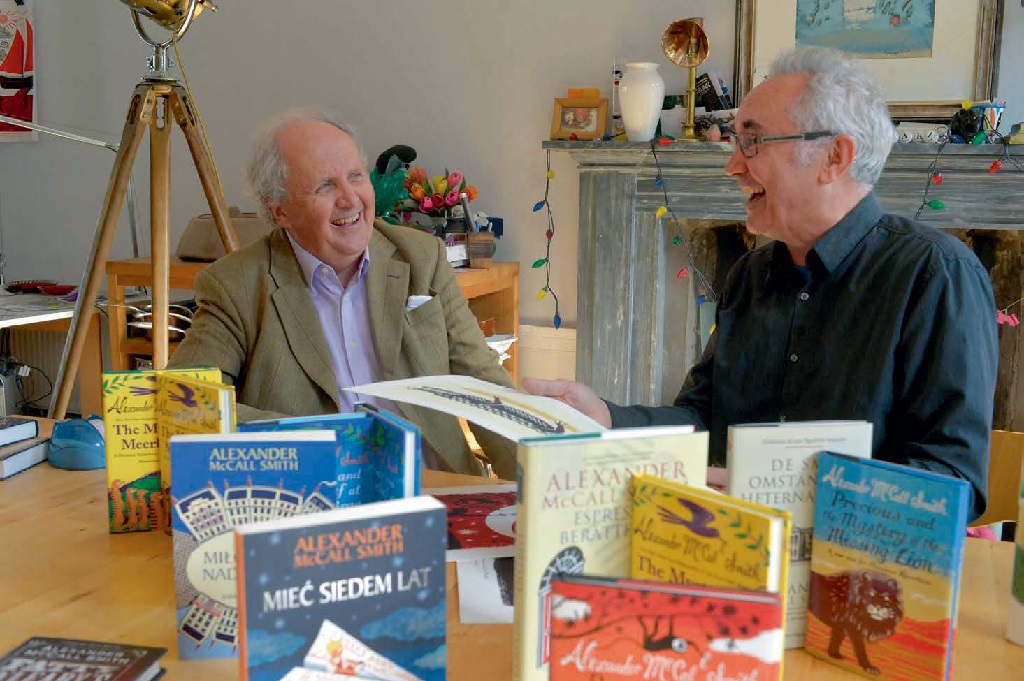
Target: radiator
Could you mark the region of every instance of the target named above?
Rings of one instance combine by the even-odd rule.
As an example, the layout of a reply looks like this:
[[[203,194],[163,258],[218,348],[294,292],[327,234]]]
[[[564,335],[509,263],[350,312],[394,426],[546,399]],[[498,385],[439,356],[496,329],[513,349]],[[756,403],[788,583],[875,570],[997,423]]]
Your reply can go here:
[[[519,378],[526,377],[549,379],[575,379],[576,329],[570,328],[555,329],[550,327],[527,325],[519,325]]]
[[[10,329],[11,354],[17,361],[35,367],[23,381],[23,398],[38,398],[35,405],[44,411],[48,409],[52,394],[42,397],[56,380],[60,366],[64,344],[67,333],[60,331],[40,331],[15,327]],[[79,386],[76,378],[67,409],[68,414],[79,414],[81,410],[79,394]]]

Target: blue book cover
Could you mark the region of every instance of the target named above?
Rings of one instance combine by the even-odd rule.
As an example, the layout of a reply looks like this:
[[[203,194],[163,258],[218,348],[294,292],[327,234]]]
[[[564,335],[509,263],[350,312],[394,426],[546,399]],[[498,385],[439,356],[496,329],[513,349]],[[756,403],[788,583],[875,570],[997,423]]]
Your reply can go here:
[[[233,529],[238,525],[336,508],[336,435],[328,429],[296,432],[279,432],[175,435],[170,439],[172,518],[178,652],[181,659],[230,658],[237,656],[237,589],[235,574]]]
[[[334,674],[391,681],[444,681],[446,674],[446,516],[443,504],[431,497],[421,496],[337,509],[318,514],[244,526],[235,529],[239,592],[240,678],[244,681],[277,681],[292,671],[303,668]]]
[[[421,435],[417,427],[395,415],[362,403],[358,412],[252,421],[239,425],[239,432],[275,430],[330,429],[337,433],[338,483],[338,506],[346,506],[418,495],[420,491]]]
[[[893,681],[932,681],[948,679],[971,487],[964,480],[891,463],[823,452],[819,461],[809,587],[806,648],[810,653],[862,675]]]

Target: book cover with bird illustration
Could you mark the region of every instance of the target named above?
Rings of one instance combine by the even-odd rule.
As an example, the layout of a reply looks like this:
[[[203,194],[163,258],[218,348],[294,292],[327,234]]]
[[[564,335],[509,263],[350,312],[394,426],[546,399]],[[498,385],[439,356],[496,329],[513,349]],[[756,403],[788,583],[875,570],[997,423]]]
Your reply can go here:
[[[589,574],[622,577],[629,576],[629,499],[627,491],[630,475],[645,472],[702,486],[706,481],[708,438],[707,432],[694,433],[689,426],[613,429],[594,434],[553,436],[520,440],[518,450],[515,543],[513,677],[519,681],[546,681],[551,644],[547,634],[550,610],[550,583],[554,573]]]
[[[365,403],[358,403],[356,412],[286,418],[246,422],[238,427],[241,432],[323,429],[333,430],[337,433],[338,487],[338,505],[342,506],[415,496],[420,493],[421,435],[418,427],[390,412]]]
[[[644,474],[633,476],[629,489],[631,500],[630,577],[663,582],[761,590],[781,594],[785,604],[791,522],[789,513],[738,499],[710,490]]]
[[[443,681],[446,677],[447,591],[445,557],[446,538],[444,505],[429,496],[421,496],[333,509],[327,512],[241,526],[233,532],[237,557],[240,646],[239,664],[241,681],[277,681],[301,668],[332,674],[331,679],[356,678],[384,681]]]
[[[236,526],[328,510],[337,507],[337,484],[336,433],[329,430],[307,430],[303,431],[175,435],[170,438],[173,546],[178,654],[181,659],[234,657],[237,653],[237,600],[233,530]]]
[[[559,575],[552,579],[550,680],[555,681],[613,681],[631,679],[741,680],[774,681],[781,679],[784,653],[782,595],[763,592],[601,577]]]
[[[109,532],[114,533],[167,529],[170,499],[163,490],[160,459],[160,440],[156,417],[158,386],[157,377],[159,373],[195,377],[212,381],[221,381],[220,369],[198,368],[161,371],[143,370],[120,372],[103,372],[102,379],[104,429],[108,496],[108,512]]]
[[[156,417],[158,432],[158,442],[161,482],[165,498],[170,498],[171,467],[169,451],[169,440],[171,436],[180,434],[225,433],[234,432],[236,425],[235,387],[220,382],[220,371],[215,369],[218,378],[212,380],[178,373],[158,372],[157,379]],[[170,506],[167,505],[167,527],[170,520]]]
[[[935,681],[949,678],[971,486],[965,480],[883,461],[863,459],[827,452],[820,454],[808,604],[806,651],[847,670],[887,681]]]

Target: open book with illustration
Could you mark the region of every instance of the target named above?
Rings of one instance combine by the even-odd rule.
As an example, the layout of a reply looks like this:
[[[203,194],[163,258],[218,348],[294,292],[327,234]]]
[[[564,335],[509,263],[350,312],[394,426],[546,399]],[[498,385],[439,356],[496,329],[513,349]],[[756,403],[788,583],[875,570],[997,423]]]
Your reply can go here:
[[[366,384],[345,389],[359,394],[412,404],[445,412],[465,419],[514,441],[551,435],[593,433],[607,430],[604,426],[562,402],[552,398],[532,395],[467,376],[442,375]]]

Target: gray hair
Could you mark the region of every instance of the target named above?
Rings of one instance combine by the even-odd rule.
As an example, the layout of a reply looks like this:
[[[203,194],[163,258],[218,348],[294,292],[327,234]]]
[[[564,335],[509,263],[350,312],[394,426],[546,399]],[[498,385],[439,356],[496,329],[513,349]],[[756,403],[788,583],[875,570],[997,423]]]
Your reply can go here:
[[[855,154],[850,170],[851,176],[866,188],[870,188],[877,182],[893,144],[897,141],[897,133],[889,114],[884,94],[871,75],[840,51],[819,47],[804,47],[783,53],[773,62],[769,76],[788,74],[807,74],[809,78],[805,91],[790,108],[789,117],[804,131],[830,130],[850,136],[855,142]],[[804,163],[809,162],[810,147],[805,145],[796,158]]]
[[[277,141],[278,133],[287,126],[299,121],[319,121],[332,125],[350,136],[355,143],[365,166],[365,158],[353,127],[342,121],[338,115],[328,110],[316,108],[298,108],[284,111],[272,117],[260,127],[253,139],[245,172],[245,179],[247,190],[256,203],[259,215],[271,225],[277,225],[267,206],[281,203],[287,196],[285,186],[288,170]]]

